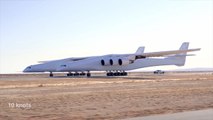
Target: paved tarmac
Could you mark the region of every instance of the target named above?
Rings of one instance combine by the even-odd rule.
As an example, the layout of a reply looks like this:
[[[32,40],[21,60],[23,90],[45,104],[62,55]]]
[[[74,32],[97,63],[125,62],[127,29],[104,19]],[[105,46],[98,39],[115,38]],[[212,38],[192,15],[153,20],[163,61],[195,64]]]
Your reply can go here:
[[[190,111],[184,112],[170,114],[158,115],[149,116],[145,117],[140,117],[125,119],[126,120],[213,120],[213,109],[207,109],[205,110]]]

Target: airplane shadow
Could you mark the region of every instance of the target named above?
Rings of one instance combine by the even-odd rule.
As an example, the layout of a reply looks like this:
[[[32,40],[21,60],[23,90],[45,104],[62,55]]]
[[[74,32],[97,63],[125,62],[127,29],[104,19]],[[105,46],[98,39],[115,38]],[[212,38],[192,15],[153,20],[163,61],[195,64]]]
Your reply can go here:
[[[101,79],[113,79],[118,80],[116,79],[131,80],[155,80],[155,78],[153,78],[142,76],[93,76],[89,77],[81,76],[54,76],[50,78],[64,78],[79,79],[91,79],[89,80],[94,79],[94,80]]]

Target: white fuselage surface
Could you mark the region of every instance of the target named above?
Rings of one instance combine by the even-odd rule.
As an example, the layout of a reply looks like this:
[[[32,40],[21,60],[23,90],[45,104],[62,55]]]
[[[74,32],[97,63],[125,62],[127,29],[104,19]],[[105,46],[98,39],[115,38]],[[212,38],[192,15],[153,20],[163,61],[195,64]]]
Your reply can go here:
[[[190,56],[186,53],[189,52],[201,50],[199,48],[195,49],[188,49],[189,43],[185,41],[178,50],[165,51],[155,52],[144,53],[144,47],[139,47],[136,53],[130,54],[114,54],[99,56],[84,57],[78,58],[69,58],[57,60],[49,61],[44,61],[40,64],[32,65],[25,68],[24,72],[51,72],[50,76],[53,76],[52,72],[69,72],[68,76],[77,75],[85,75],[84,71],[85,72],[87,72],[87,76],[90,76],[90,71],[107,71],[107,76],[113,76],[126,75],[128,74],[124,71],[148,67],[166,65],[170,65],[183,66],[185,63],[186,56]]]

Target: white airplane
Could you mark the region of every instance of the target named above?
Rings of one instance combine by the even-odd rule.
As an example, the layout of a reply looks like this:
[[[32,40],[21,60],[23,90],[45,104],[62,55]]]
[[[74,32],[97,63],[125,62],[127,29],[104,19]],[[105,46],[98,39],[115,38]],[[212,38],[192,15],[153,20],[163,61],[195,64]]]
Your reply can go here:
[[[53,76],[53,72],[68,72],[67,76],[82,76],[87,75],[85,76],[90,77],[91,75],[90,71],[105,71],[107,72],[106,76],[126,76],[127,74],[128,73],[124,71],[154,66],[169,65],[183,66],[185,63],[186,56],[193,56],[190,54],[187,55],[187,52],[198,51],[200,50],[200,48],[192,49],[188,49],[189,43],[187,42],[183,42],[179,50],[164,51],[144,53],[144,47],[139,47],[136,53],[130,54],[114,54],[99,56],[84,57],[78,58],[69,58],[57,60],[48,61],[44,61],[39,64],[33,65],[31,65],[26,68],[25,68],[23,72],[50,72],[50,76],[52,77]]]

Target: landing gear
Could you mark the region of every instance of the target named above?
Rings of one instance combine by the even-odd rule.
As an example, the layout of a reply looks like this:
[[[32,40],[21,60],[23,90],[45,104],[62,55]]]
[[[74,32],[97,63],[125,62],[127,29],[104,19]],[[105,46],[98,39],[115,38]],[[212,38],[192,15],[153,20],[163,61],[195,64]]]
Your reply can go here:
[[[81,75],[77,72],[73,74],[75,75],[73,76],[77,76]]]
[[[73,76],[73,73],[70,72],[66,75],[69,76]]]
[[[87,75],[85,76],[90,77],[91,75],[92,74],[88,72],[88,73],[83,72],[79,73],[80,72],[76,72],[74,73],[70,72],[66,75],[69,76],[77,76],[75,77],[79,76],[83,76]]]
[[[86,74],[83,72],[78,75],[82,76],[85,76]]]
[[[119,71],[113,72],[110,71],[109,73],[108,71],[106,75],[109,76],[127,76],[128,75],[127,72],[124,71],[118,72]]]
[[[87,75],[87,77],[91,77],[91,73],[88,72]]]
[[[50,71],[49,77],[53,77],[53,73],[51,72]]]
[[[105,75],[109,76],[113,76],[113,73],[111,72],[109,72]]]

